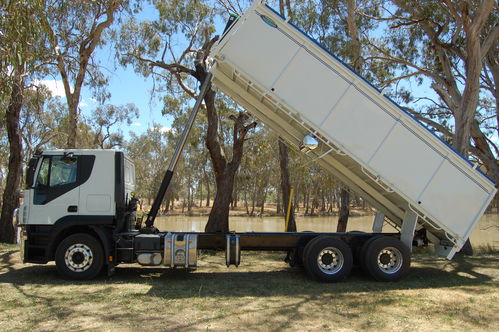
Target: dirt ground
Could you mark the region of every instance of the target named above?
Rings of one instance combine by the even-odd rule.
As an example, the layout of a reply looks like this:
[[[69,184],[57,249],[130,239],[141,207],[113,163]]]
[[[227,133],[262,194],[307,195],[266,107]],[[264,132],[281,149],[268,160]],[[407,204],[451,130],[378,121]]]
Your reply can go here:
[[[0,331],[28,330],[43,331],[79,330],[102,331],[278,331],[282,330],[305,331],[497,331],[499,326],[499,255],[493,254],[456,259],[452,262],[425,254],[415,255],[409,277],[397,283],[382,283],[374,281],[356,269],[346,281],[334,284],[318,283],[309,279],[302,270],[289,268],[282,260],[283,253],[248,253],[243,255],[241,267],[226,269],[223,254],[201,254],[198,270],[191,272],[154,268],[143,268],[133,265],[119,267],[113,277],[102,277],[89,282],[66,281],[60,278],[53,264],[43,265],[21,264],[17,245],[0,245]]]

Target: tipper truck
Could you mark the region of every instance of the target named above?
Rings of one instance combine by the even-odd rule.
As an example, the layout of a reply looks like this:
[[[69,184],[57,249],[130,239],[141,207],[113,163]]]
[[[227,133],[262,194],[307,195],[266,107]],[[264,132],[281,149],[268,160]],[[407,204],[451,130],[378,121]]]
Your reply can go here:
[[[495,184],[472,163],[453,149],[377,88],[264,2],[256,0],[242,16],[232,18],[210,55],[211,67],[151,208],[144,226],[136,224],[135,172],[133,162],[121,152],[113,150],[52,150],[36,154],[27,167],[27,188],[17,217],[21,232],[21,254],[24,262],[45,263],[55,260],[57,269],[63,276],[76,279],[91,279],[105,268],[110,275],[119,263],[138,263],[142,265],[192,269],[196,268],[198,250],[225,250],[226,264],[239,266],[241,250],[274,250],[287,252],[290,265],[300,265],[316,280],[331,282],[341,280],[349,274],[355,261],[377,281],[396,281],[409,271],[412,247],[417,243],[433,243],[436,254],[451,259],[462,247],[496,193]],[[154,227],[154,221],[204,95],[210,85],[222,91],[275,131],[280,138],[318,163],[376,208],[372,233],[355,232],[335,233],[301,232],[279,232],[214,233],[159,231]],[[396,228],[397,233],[381,233],[385,222]]]

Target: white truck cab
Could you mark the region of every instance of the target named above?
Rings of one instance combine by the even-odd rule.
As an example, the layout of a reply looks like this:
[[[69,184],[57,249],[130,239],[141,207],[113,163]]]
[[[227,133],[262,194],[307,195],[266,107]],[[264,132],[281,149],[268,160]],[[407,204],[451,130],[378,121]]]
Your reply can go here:
[[[135,170],[132,161],[121,152],[113,150],[87,150],[73,149],[71,150],[54,150],[37,153],[31,160],[28,166],[26,178],[26,188],[24,192],[24,202],[19,209],[18,222],[23,229],[21,242],[23,250],[22,257],[25,262],[46,262],[53,259],[57,243],[58,237],[64,237],[64,233],[75,227],[92,229],[92,226],[108,225],[114,229],[124,223],[126,211],[135,187]],[[28,237],[34,241],[26,241],[29,233],[37,235]],[[126,225],[121,225],[120,230],[124,229]]]

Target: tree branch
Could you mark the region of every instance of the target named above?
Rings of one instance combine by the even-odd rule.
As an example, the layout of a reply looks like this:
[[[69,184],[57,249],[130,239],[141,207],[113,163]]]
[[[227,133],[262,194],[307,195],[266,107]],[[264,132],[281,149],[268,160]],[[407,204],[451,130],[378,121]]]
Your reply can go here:
[[[497,40],[499,39],[499,26],[496,25],[489,34],[482,44],[480,51],[482,60],[487,54],[492,47],[493,46],[497,44]]]

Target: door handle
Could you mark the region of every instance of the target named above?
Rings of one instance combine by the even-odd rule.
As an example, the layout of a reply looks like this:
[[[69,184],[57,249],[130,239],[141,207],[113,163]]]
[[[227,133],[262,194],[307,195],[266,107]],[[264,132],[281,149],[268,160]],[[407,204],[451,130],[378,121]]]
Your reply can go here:
[[[72,206],[68,206],[67,211],[68,212],[76,212],[78,211],[78,207],[75,205],[70,205]]]

